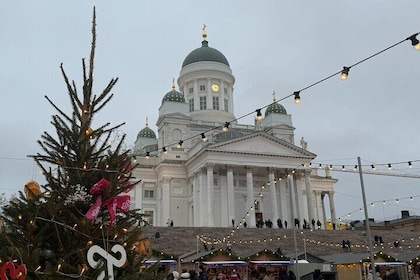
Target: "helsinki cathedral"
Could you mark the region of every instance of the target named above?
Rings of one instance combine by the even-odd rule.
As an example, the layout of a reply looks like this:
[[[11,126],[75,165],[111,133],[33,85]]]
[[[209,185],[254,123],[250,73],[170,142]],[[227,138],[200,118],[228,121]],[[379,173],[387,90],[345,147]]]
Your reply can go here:
[[[300,139],[299,145],[295,144],[294,129],[291,117],[283,106],[275,100],[263,110],[256,110],[255,124],[241,124],[236,119],[234,111],[234,90],[235,79],[228,60],[220,51],[210,46],[205,29],[201,46],[191,51],[183,61],[177,82],[179,90],[176,90],[175,81],[170,91],[163,95],[161,105],[158,111],[157,132],[149,128],[147,119],[144,128],[138,133],[132,152],[133,157],[138,164],[132,173],[136,178],[141,180],[131,192],[133,208],[140,209],[148,223],[155,226],[166,226],[172,221],[174,226],[195,227],[229,227],[241,225],[252,227],[267,220],[272,221],[273,227],[286,226],[290,228],[297,222],[302,226],[305,221],[309,224],[316,220],[325,229],[327,211],[333,224],[336,220],[333,185],[338,181],[332,178],[328,169],[319,176],[316,168],[312,168],[310,163],[317,155],[307,150],[305,139]]]

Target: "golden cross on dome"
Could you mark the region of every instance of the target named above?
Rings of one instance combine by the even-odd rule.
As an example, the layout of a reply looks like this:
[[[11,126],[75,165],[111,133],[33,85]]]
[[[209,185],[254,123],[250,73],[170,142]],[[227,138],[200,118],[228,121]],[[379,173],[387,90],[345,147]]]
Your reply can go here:
[[[203,24],[203,29],[202,27],[203,33],[202,35],[204,39],[207,37],[206,28],[207,27],[206,24]]]
[[[175,78],[173,77],[172,84],[172,88],[174,92],[175,89]]]
[[[273,94],[273,101],[276,101],[276,96],[275,98],[276,92],[274,90],[272,96]]]
[[[146,127],[148,127],[148,117],[146,117]]]

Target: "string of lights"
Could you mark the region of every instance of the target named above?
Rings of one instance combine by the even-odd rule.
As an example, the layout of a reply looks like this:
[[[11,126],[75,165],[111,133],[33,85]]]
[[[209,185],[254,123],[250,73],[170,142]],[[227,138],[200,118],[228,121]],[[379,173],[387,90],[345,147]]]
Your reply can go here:
[[[340,75],[341,80],[347,80],[349,73],[350,69],[367,61],[401,44],[406,41],[410,41],[412,45],[415,50],[420,51],[420,42],[417,38],[417,36],[420,32],[418,32],[400,41],[377,52],[349,66],[344,66],[343,69],[333,73],[324,78],[321,79],[296,91],[291,94],[285,96],[251,112],[245,114],[241,116],[226,122],[222,125],[216,126],[201,133],[200,134],[191,136],[174,143],[161,147],[156,150],[146,152],[146,156],[149,157],[151,152],[162,150],[163,153],[166,153],[168,147],[176,146],[180,148],[184,142],[198,137],[202,139],[203,141],[207,141],[206,133],[213,131],[222,129],[222,131],[227,132],[231,124],[248,116],[256,113],[256,118],[261,120],[262,118],[261,110],[266,108],[271,105],[277,103],[293,96],[296,104],[301,104],[301,98],[300,94],[305,91],[321,83],[326,81],[335,76]]]
[[[398,249],[403,250],[413,250],[418,251],[420,247],[420,235],[415,235],[411,236],[406,236],[399,239],[392,239],[385,242],[376,242],[371,246],[376,250]],[[270,247],[281,245],[283,243],[293,243],[293,236],[290,235],[284,234],[274,234],[273,236],[269,237],[254,239],[251,238],[247,239],[231,240],[233,244],[246,244],[250,245],[257,244],[266,244]],[[320,239],[316,230],[311,229],[309,230],[299,230],[298,234],[300,237],[299,239],[305,242],[322,247],[343,247],[342,243],[336,242],[330,242]],[[369,249],[369,245],[364,242],[356,241],[351,242],[350,247],[353,251],[356,249],[361,249],[365,251]],[[207,240],[204,235],[198,236],[201,241],[207,244],[216,245],[222,244],[221,239]],[[160,252],[161,255],[172,255],[168,252]],[[217,250],[223,251],[222,247]],[[239,256],[238,259],[242,259]]]
[[[420,158],[415,160],[401,161],[396,162],[380,163],[376,163],[362,164],[362,167],[368,167],[372,169],[372,170],[376,170],[377,167],[384,167],[389,170],[393,170],[395,166],[400,166],[404,165],[409,168],[413,168],[413,163],[420,162]],[[340,169],[344,171],[348,169],[352,169],[357,172],[358,166],[357,164],[324,164],[316,162],[313,162],[309,164],[309,167],[319,168],[320,169],[324,167],[329,169],[331,170],[336,169]]]

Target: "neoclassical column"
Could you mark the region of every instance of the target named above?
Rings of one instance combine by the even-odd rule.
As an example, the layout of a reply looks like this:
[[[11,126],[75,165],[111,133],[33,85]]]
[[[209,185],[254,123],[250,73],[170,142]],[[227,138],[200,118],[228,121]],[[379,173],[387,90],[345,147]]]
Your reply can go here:
[[[200,169],[199,174],[200,194],[200,225],[203,226],[207,226],[207,197],[206,178],[206,174],[204,174],[204,170]]]
[[[318,221],[319,220],[322,224],[323,226],[323,205],[321,191],[315,191],[316,201],[316,211],[317,215],[316,216],[316,221]]]
[[[220,226],[223,227],[228,227],[231,223],[229,220],[228,214],[226,213],[229,213],[228,207],[228,198],[227,183],[226,170],[222,168],[219,172],[219,176],[220,188],[220,194],[219,198],[220,204]]]
[[[284,221],[288,220],[288,213],[287,204],[288,206],[287,199],[287,190],[288,186],[287,179],[286,180],[282,174],[278,179],[279,188],[280,198],[280,218],[282,223],[284,224]],[[277,220],[276,223],[277,225]]]
[[[269,167],[269,180],[270,184],[269,189],[270,187],[271,208],[272,216],[273,227],[277,228],[277,220],[279,216],[278,215],[278,204],[277,200],[276,187],[274,173],[274,168]]]
[[[229,224],[234,218],[236,221],[235,214],[235,209],[234,190],[233,170],[233,165],[227,165],[227,179],[228,207],[228,218]]]
[[[331,221],[334,225],[336,222],[336,214],[335,210],[334,195],[334,191],[330,191],[328,192],[330,208]]]
[[[322,224],[322,228],[324,229],[328,228],[326,226],[327,219],[326,216],[326,212],[324,199],[325,197],[325,193],[321,193],[322,209],[322,216],[323,220]]]
[[[289,221],[288,221],[290,226],[294,226],[294,219],[297,218],[296,200],[294,183],[293,176],[289,174],[287,177],[288,181],[288,184],[290,192],[291,208],[292,210]]]
[[[307,204],[309,223],[314,219],[315,219],[314,211],[313,196],[313,192],[310,178],[311,170],[309,169],[307,170],[305,170],[305,182],[306,192]]]
[[[255,202],[254,192],[253,185],[253,178],[252,167],[248,166],[246,166],[246,173],[247,193],[247,200],[246,208],[248,212],[249,210],[249,215],[247,218],[247,226],[250,227],[254,228],[256,227],[255,206],[254,202]],[[250,210],[252,206],[254,210],[250,211]]]
[[[198,172],[194,172],[192,180],[193,184],[193,203],[194,211],[193,216],[194,214],[193,221],[193,227],[201,225],[200,224],[200,208],[201,210],[200,203],[200,198],[199,185]]]
[[[170,221],[170,182],[171,178],[169,177],[164,177],[161,179],[162,189],[162,205],[161,203],[162,211],[162,219],[161,224],[162,226],[166,224],[169,219]]]
[[[194,109],[195,111],[200,110],[200,101],[198,92],[199,92],[198,84],[197,80],[194,80],[193,84],[194,98]]]
[[[134,198],[135,202],[135,206],[134,204],[135,209],[140,209],[143,211],[144,211],[143,204],[142,206],[143,198],[143,188],[144,182],[142,181],[138,183],[135,188]]]
[[[207,172],[207,225],[211,227],[214,227],[214,199],[214,183],[213,172],[214,164],[210,163],[209,162],[206,166]]]
[[[213,108],[212,89],[211,91],[211,79],[209,78],[207,78],[207,83],[206,87],[207,95],[207,109],[208,109],[212,110]]]
[[[301,174],[295,173],[294,176],[294,185],[296,192],[296,201],[297,217],[300,221],[300,226],[302,226],[303,225],[303,221],[306,217],[304,209],[303,200],[303,192],[301,182]]]

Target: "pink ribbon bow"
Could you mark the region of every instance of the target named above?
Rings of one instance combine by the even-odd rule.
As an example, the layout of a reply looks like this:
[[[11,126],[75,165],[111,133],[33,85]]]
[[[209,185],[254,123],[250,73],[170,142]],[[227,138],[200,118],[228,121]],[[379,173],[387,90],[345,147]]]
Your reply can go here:
[[[89,209],[85,216],[90,220],[95,220],[99,213],[102,207],[106,205],[110,216],[110,228],[116,224],[116,217],[117,209],[124,213],[128,212],[130,208],[131,200],[130,196],[128,195],[117,196],[109,199],[103,202],[101,195],[104,191],[108,190],[110,186],[110,182],[105,179],[102,179],[97,183],[90,189],[90,193],[94,195],[99,195],[96,200],[94,204]]]

